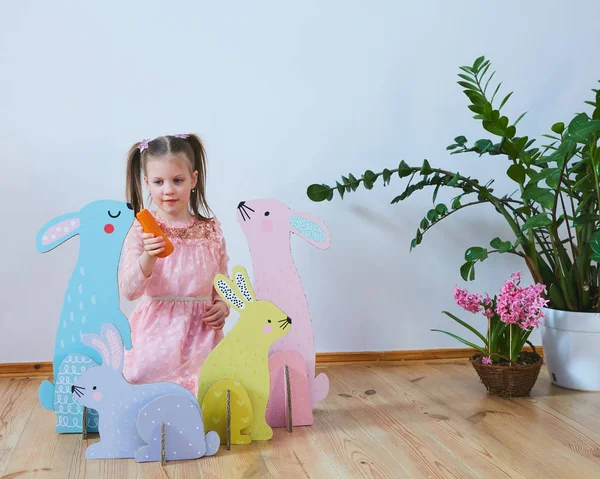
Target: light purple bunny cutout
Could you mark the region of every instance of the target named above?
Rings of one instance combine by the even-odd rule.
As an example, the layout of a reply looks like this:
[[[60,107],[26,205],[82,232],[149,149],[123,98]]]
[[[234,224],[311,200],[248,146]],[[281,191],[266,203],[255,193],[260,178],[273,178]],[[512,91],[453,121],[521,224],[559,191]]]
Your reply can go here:
[[[288,334],[275,342],[270,350],[270,356],[284,350],[297,350],[304,360],[309,381],[312,405],[324,399],[329,392],[329,379],[324,373],[314,377],[316,357],[312,324],[308,306],[302,283],[291,256],[290,236],[292,232],[320,249],[327,249],[331,243],[328,230],[320,220],[307,214],[292,210],[279,201],[270,199],[259,199],[239,202],[237,214],[237,222],[244,232],[250,249],[253,266],[255,292],[258,298],[271,301],[294,319],[294,325]]]
[[[195,396],[185,388],[177,384],[168,382],[134,385],[126,381],[122,373],[123,363],[123,343],[118,330],[113,324],[103,323],[100,335],[88,334],[83,335],[82,341],[99,352],[102,358],[102,365],[89,368],[80,376],[71,388],[74,399],[88,408],[95,409],[99,414],[99,425],[100,441],[88,447],[85,454],[86,459],[135,458],[137,462],[161,461],[161,435],[162,423],[166,428],[165,439],[166,460],[192,459],[216,454],[220,444],[219,436],[214,430],[205,434],[201,411]]]

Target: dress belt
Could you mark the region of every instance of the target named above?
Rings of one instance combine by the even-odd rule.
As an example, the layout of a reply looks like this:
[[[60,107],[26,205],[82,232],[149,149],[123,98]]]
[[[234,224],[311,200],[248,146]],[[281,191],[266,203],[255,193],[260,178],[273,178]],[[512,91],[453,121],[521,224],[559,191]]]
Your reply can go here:
[[[183,297],[161,296],[155,297],[145,296],[145,299],[152,301],[161,301],[184,302],[197,302],[212,301],[212,296],[192,297]]]

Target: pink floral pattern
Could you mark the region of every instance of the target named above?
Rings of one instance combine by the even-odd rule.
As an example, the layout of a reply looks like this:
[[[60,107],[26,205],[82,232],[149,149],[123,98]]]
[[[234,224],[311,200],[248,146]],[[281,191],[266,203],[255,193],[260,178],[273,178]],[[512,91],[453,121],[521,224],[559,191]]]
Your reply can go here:
[[[195,217],[185,222],[167,223],[153,213],[157,221],[174,246],[174,252],[167,257],[158,259],[151,275],[145,277],[138,263],[143,250],[141,235],[143,231],[139,221],[135,221],[124,242],[119,268],[119,284],[121,293],[130,301],[141,299],[130,316],[133,348],[125,351],[124,376],[130,383],[142,383],[168,381],[179,383],[195,394],[197,390],[197,379],[200,367],[204,359],[223,338],[223,332],[211,329],[202,320],[203,315],[215,301],[222,301],[213,285],[214,275],[221,273],[228,276],[228,257],[220,223],[216,218],[205,222]],[[206,301],[193,301],[153,300],[152,297],[211,297]]]

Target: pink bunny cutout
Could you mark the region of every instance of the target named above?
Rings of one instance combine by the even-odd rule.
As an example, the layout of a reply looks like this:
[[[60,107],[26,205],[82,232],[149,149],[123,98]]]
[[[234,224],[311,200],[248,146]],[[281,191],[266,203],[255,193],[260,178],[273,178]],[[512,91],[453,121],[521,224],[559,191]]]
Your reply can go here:
[[[315,364],[316,358],[313,332],[310,314],[302,283],[291,256],[290,233],[295,234],[314,246],[324,250],[330,246],[330,238],[328,230],[320,220],[305,213],[292,210],[279,201],[270,199],[260,199],[239,202],[237,214],[237,220],[246,237],[251,253],[254,277],[253,283],[257,298],[269,300],[287,313],[294,321],[293,327],[288,334],[276,341],[272,346],[269,352],[271,368],[282,361],[274,356],[279,352],[293,350],[298,352],[304,361],[310,393],[310,408],[327,396],[329,389],[329,378],[323,373],[315,377]],[[273,405],[283,400],[283,394],[278,393],[283,387],[279,380],[273,381],[276,372],[272,370],[270,406],[280,409],[280,404]],[[294,367],[296,374],[298,369]]]

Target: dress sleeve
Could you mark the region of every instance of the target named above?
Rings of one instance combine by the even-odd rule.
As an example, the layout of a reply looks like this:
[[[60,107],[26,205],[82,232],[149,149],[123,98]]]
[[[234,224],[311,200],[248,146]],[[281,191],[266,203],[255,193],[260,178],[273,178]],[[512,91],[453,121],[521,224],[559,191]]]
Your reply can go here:
[[[120,292],[124,295],[127,300],[132,301],[141,297],[152,275],[145,277],[140,265],[139,260],[144,250],[141,236],[143,229],[136,219],[124,241],[121,254],[118,277]]]
[[[227,253],[226,242],[222,231],[220,222],[216,218],[214,219],[215,229],[218,234],[218,239],[216,243],[216,247],[218,248],[217,254],[218,260],[218,272],[229,278],[228,265],[229,261],[229,257]],[[213,288],[212,293],[213,301],[223,301],[215,289],[213,283]],[[230,306],[226,303],[227,309],[228,316],[230,312]]]

